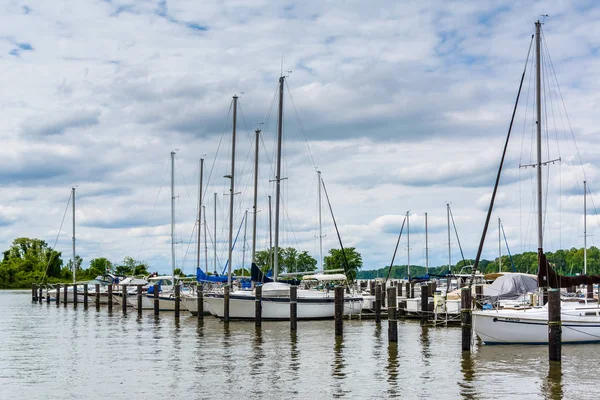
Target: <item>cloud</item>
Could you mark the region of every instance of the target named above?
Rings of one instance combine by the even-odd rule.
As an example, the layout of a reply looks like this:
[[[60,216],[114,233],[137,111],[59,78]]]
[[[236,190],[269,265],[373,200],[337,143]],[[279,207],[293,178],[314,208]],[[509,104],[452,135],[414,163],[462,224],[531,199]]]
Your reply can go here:
[[[100,110],[78,110],[65,115],[53,115],[46,118],[32,117],[24,121],[22,127],[22,134],[26,135],[42,137],[60,135],[71,129],[81,128],[85,128],[99,124]]]

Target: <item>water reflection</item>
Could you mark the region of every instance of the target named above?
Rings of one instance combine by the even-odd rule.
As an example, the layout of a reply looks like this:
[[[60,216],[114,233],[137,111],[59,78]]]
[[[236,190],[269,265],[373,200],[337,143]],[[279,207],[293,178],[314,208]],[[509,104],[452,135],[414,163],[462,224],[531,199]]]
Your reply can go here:
[[[462,398],[467,399],[475,399],[475,385],[474,387],[475,373],[473,355],[471,352],[463,351],[461,357],[461,370],[463,377],[462,381],[458,382],[460,389],[460,393]]]
[[[542,384],[542,393],[544,393],[546,399],[563,399],[562,371],[562,367],[561,363],[554,362],[550,362],[547,375],[545,379]]]
[[[387,372],[388,376],[387,380],[389,385],[388,390],[388,395],[391,397],[395,397],[399,395],[398,386],[398,372],[399,368],[398,357],[398,344],[393,342],[388,344],[388,361],[386,367]]]
[[[428,367],[430,364],[431,351],[430,347],[429,328],[425,326],[421,327],[420,339],[422,356],[423,364]]]
[[[250,361],[250,376],[254,377],[259,375],[264,363],[263,359],[265,358],[263,347],[264,338],[263,340],[262,330],[260,327],[256,327],[255,330],[254,340],[252,342],[252,346],[253,356]]]
[[[336,336],[334,346],[334,359],[332,372],[332,376],[334,380],[334,384],[332,385],[334,390],[333,395],[334,398],[338,398],[343,397],[349,392],[342,389],[342,384],[345,379],[346,375],[345,369],[346,365],[344,358],[344,345],[343,336]]]

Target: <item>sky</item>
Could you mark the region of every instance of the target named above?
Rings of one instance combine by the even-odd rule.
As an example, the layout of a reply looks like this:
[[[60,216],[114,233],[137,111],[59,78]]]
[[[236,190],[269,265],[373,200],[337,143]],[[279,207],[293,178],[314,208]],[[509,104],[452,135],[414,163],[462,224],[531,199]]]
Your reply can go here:
[[[600,100],[600,26],[600,6],[593,1],[401,1],[305,1],[74,1],[58,0],[50,2],[4,1],[0,7],[0,77],[2,81],[0,137],[0,249],[7,249],[16,237],[37,237],[70,258],[72,229],[71,211],[67,206],[72,186],[76,188],[76,245],[85,267],[92,258],[105,257],[118,264],[126,255],[149,264],[152,271],[167,272],[171,269],[171,235],[170,152],[175,151],[175,261],[186,274],[195,271],[199,159],[205,158],[203,188],[207,223],[201,226],[202,268],[222,270],[227,259],[229,180],[223,177],[231,173],[232,97],[238,95],[233,235],[240,230],[234,253],[234,266],[249,265],[252,240],[252,189],[255,129],[261,129],[256,250],[269,247],[269,194],[275,219],[275,175],[278,78],[285,75],[280,246],[306,250],[320,262],[317,170],[321,171],[344,246],[361,252],[365,270],[389,266],[404,215],[409,212],[410,246],[405,229],[394,264],[410,264],[426,264],[424,215],[428,215],[428,254],[431,267],[460,261],[459,240],[465,257],[474,259],[536,19],[543,18],[544,58],[544,160],[562,159],[543,168],[545,250],[584,246],[582,180],[589,181],[587,243],[593,246],[600,222],[595,209],[600,147],[595,117]],[[532,64],[529,64],[483,257],[491,260],[499,255],[497,218],[501,218],[510,252],[536,251],[533,169],[518,166],[534,162]],[[323,252],[339,247],[329,208],[322,192]],[[451,208],[459,241],[453,232],[448,241],[447,202]],[[249,211],[244,247],[244,211]],[[204,228],[210,236],[204,246]]]

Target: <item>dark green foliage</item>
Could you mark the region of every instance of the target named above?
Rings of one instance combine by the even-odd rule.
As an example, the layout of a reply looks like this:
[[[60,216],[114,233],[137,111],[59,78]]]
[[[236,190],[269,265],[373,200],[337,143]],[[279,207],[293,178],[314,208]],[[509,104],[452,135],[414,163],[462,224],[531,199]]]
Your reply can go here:
[[[324,257],[325,270],[340,269],[344,270],[349,281],[352,282],[357,278],[357,274],[363,265],[361,254],[357,252],[354,247],[344,248],[344,252],[340,249],[329,249],[329,255]]]
[[[303,272],[316,270],[317,261],[309,255],[307,251],[303,251],[300,253],[295,249],[291,247],[279,248],[278,273],[291,272]],[[257,251],[255,255],[257,266],[265,273],[272,268],[273,261],[274,249]]]

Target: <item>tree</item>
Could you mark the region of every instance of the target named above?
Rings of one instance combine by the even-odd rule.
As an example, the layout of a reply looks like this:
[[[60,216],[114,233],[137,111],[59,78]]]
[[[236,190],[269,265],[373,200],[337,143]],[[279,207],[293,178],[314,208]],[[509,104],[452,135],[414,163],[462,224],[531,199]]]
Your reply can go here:
[[[288,272],[302,272],[315,270],[317,262],[314,258],[309,255],[307,251],[303,251],[299,253],[297,249],[290,247],[285,248],[279,248],[278,271],[279,273]],[[274,248],[271,249],[257,251],[255,255],[257,265],[263,273],[266,273],[273,265]]]
[[[354,247],[344,248],[344,252],[339,249],[329,249],[329,255],[324,257],[325,270],[340,269],[344,270],[349,281],[352,282],[355,280],[358,270],[361,269],[363,264],[361,255],[356,251]]]
[[[0,263],[0,288],[8,288],[27,287],[33,282],[46,281],[50,278],[57,278],[61,276],[62,262],[61,253],[56,251],[49,247],[45,241],[38,239],[34,239],[22,237],[14,240],[9,249],[3,252],[2,260]]]
[[[95,276],[100,275],[112,270],[113,266],[111,262],[106,258],[103,257],[99,258],[95,258],[90,261],[90,266],[88,270],[90,274]]]
[[[183,271],[179,268],[175,268],[174,271],[173,270],[175,276],[184,276],[184,275]]]

